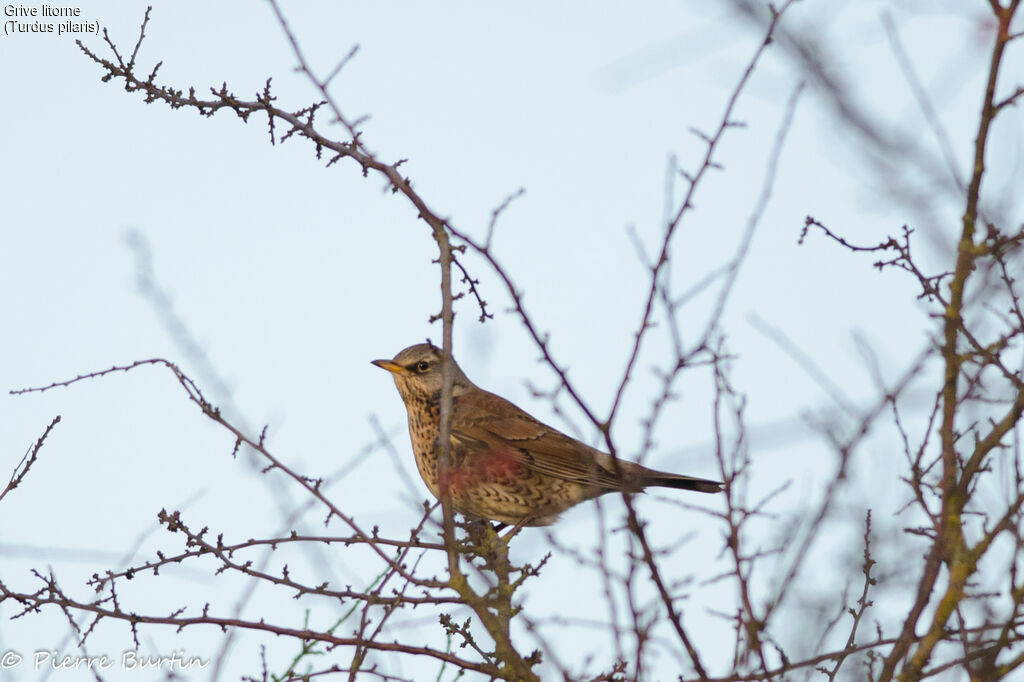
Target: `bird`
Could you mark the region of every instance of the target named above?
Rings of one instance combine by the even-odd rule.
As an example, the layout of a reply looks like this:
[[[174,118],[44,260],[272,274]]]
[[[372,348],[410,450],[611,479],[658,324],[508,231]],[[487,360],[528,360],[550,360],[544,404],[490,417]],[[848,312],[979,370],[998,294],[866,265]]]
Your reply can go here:
[[[638,493],[649,487],[667,487],[713,494],[722,490],[721,482],[649,469],[634,462],[618,459],[548,426],[504,398],[474,385],[452,358],[453,386],[450,450],[447,487],[453,509],[463,514],[519,527],[550,525],[566,510],[582,502],[612,492]],[[431,493],[440,500],[439,442],[443,351],[429,342],[409,346],[390,359],[373,360],[372,364],[391,373],[407,411],[410,438],[419,473]]]

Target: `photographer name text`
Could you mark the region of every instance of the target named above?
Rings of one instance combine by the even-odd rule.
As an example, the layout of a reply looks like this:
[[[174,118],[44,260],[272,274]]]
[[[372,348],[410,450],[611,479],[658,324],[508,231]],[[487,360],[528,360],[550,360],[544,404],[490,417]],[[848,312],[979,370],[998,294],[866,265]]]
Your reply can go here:
[[[34,652],[29,659],[16,651],[10,650],[0,655],[0,669],[12,669],[31,666],[33,671],[40,671],[44,669],[59,671],[82,670],[105,671],[117,666],[124,671],[181,671],[193,669],[205,669],[211,661],[195,656],[186,656],[184,651],[172,653],[166,656],[157,656],[145,655],[133,650],[125,651],[120,657],[104,655],[89,656],[66,654],[53,650],[39,650]]]

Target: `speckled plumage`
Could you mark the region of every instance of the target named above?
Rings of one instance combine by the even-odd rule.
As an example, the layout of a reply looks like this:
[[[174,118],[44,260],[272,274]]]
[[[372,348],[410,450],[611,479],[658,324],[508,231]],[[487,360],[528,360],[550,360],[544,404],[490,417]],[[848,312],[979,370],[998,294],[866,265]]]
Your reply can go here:
[[[474,385],[456,364],[454,368],[451,462],[448,486],[454,508],[461,513],[511,524],[537,526],[550,524],[564,511],[581,502],[614,491],[638,492],[649,486],[671,487],[709,493],[721,491],[720,482],[652,470],[629,461],[619,460],[617,476],[613,458],[542,423],[508,401]],[[391,372],[407,409],[410,437],[419,472],[434,497],[439,496],[437,447],[441,383],[441,350],[429,344],[418,344],[402,350],[393,360],[377,360],[372,363]]]

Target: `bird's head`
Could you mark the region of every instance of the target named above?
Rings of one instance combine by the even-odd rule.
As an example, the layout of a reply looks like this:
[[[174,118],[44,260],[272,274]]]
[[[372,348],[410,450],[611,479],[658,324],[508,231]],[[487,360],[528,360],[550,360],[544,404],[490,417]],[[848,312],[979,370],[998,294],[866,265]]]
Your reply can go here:
[[[442,386],[442,363],[443,353],[441,349],[428,342],[407,347],[390,360],[373,360],[373,364],[392,373],[395,383],[402,397],[407,400],[412,397],[432,397],[440,394]],[[471,387],[472,384],[453,359],[454,389]]]

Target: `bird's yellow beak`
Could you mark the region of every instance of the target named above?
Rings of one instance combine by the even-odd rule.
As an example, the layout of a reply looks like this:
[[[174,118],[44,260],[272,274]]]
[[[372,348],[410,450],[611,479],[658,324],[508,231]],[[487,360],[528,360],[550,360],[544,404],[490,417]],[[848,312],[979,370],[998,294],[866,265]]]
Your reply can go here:
[[[375,360],[370,363],[374,365],[397,375],[403,375],[408,373],[408,370],[404,367],[390,360],[379,359],[381,360]]]

